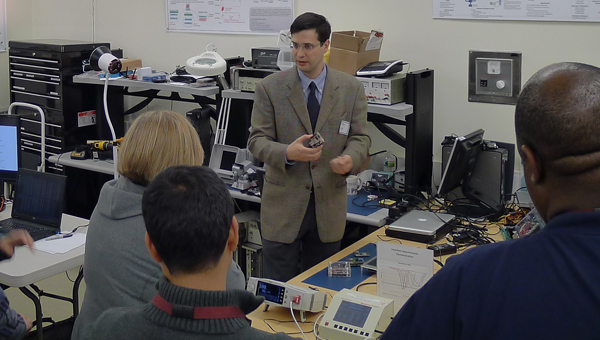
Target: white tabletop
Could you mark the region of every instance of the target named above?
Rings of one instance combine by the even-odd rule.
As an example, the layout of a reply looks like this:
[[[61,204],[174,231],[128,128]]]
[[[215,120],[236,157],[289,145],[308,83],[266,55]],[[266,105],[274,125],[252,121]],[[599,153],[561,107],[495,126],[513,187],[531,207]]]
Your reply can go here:
[[[110,175],[114,175],[114,164],[112,161],[100,160],[86,159],[84,160],[72,159],[70,155],[72,153],[68,152],[60,155],[54,155],[49,157],[48,160],[53,163],[82,169],[106,174]]]
[[[37,282],[78,266],[83,265],[84,260],[85,246],[83,245],[63,254],[51,254],[26,247],[19,247],[15,248],[15,253],[12,258],[0,262],[0,283],[14,287],[22,287]],[[61,232],[68,232],[81,225],[88,225],[88,220],[70,215],[63,214],[61,228]],[[12,207],[12,204],[7,204],[6,209],[0,213],[0,220],[9,218]],[[79,228],[76,233],[87,233],[87,228]]]
[[[177,85],[169,83],[158,83],[139,81],[122,78],[109,79],[109,85],[114,86],[119,86],[139,89],[142,90],[149,90],[147,89],[166,91],[188,94],[203,96],[212,96],[219,93],[219,89],[217,86],[199,87],[195,87],[185,84]],[[98,77],[97,72],[90,72],[73,76],[73,83],[81,83],[101,85],[105,84],[105,79]]]
[[[394,118],[401,120],[405,120],[407,115],[413,114],[413,106],[404,102],[391,105],[373,104],[368,103],[368,113],[372,113],[381,114],[389,117]],[[222,97],[225,98],[237,99],[252,100],[254,99],[254,92],[245,92],[238,90],[222,90]]]
[[[113,174],[112,163],[105,161],[81,160],[74,160],[70,158],[70,153],[65,153],[59,156],[51,156],[48,161],[55,163],[108,174]],[[347,213],[347,221],[378,227],[385,225],[385,219],[388,214],[388,210],[382,208],[366,216],[352,213]],[[252,195],[243,194],[239,190],[229,189],[230,194],[234,198],[257,203],[261,202],[260,198]]]
[[[347,213],[346,220],[350,222],[354,222],[376,227],[380,227],[384,225],[386,221],[385,219],[388,215],[388,209],[381,208],[368,215],[363,215],[351,213]],[[252,195],[245,194],[237,190],[229,188],[229,191],[232,197],[234,198],[256,203],[260,203],[261,201],[260,197]]]

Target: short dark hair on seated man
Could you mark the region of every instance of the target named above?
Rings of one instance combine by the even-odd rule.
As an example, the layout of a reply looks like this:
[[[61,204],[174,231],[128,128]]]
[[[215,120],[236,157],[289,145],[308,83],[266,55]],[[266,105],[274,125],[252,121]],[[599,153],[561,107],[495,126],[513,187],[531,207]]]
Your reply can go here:
[[[600,68],[580,63],[564,62],[550,65],[537,72],[525,85],[516,105],[515,126],[518,146],[528,145],[541,159],[544,164],[559,174],[571,175],[589,170],[600,165],[600,134],[597,129],[600,125]]]
[[[142,204],[142,212],[147,232],[158,253],[171,273],[190,273],[197,272],[214,267],[222,256],[227,242],[234,212],[233,201],[225,185],[211,168],[200,166],[174,166],[166,169],[157,175],[149,185],[143,195]]]
[[[325,17],[319,14],[314,13],[310,12],[307,12],[300,15],[295,19],[291,25],[290,30],[291,34],[294,34],[304,30],[315,29],[318,35],[318,40],[322,46],[330,37],[331,33],[331,26]]]

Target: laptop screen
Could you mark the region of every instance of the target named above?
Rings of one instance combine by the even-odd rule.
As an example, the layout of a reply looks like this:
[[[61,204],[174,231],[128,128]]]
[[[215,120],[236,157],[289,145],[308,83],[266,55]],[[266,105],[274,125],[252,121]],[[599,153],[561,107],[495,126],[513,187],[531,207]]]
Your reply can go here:
[[[19,169],[14,202],[13,207],[12,217],[24,220],[52,226],[60,227],[63,209],[64,196],[65,192],[66,177],[60,175],[40,172],[24,169]]]

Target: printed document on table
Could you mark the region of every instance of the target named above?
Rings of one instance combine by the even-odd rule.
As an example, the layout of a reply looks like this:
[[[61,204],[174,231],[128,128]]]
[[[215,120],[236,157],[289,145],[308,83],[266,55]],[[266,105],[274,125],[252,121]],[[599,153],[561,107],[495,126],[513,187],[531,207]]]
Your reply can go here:
[[[411,295],[424,285],[433,275],[433,250],[411,247],[403,245],[386,242],[377,242],[377,295],[395,300],[394,301],[394,310],[395,314],[401,308]]]
[[[66,238],[50,240],[43,239],[39,240],[34,243],[34,248],[38,250],[52,254],[60,254],[65,253],[74,249],[81,246],[85,245],[86,237],[87,233],[74,233],[73,236]]]

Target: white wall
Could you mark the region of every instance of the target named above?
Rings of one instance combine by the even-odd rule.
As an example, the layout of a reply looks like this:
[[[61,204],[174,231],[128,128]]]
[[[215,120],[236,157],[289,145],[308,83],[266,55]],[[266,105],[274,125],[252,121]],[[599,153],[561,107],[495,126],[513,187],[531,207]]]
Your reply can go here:
[[[7,26],[7,41],[12,40],[20,40],[31,39],[33,36],[32,13],[32,0],[6,0]],[[0,52],[0,112],[6,110],[10,104],[9,93],[8,52]]]
[[[329,18],[334,30],[360,30],[381,29],[385,32],[381,60],[400,58],[411,63],[411,71],[429,67],[435,70],[434,125],[434,151],[436,160],[440,160],[440,144],[444,136],[452,133],[463,134],[479,128],[484,128],[486,138],[514,143],[513,113],[515,106],[475,103],[468,103],[468,50],[475,49],[506,51],[520,51],[523,55],[522,76],[525,81],[538,69],[550,63],[560,61],[577,61],[600,65],[599,23],[460,20],[432,20],[432,1],[382,0],[374,2],[354,0],[335,1],[329,0],[295,0],[296,15],[309,10],[320,13]],[[216,44],[220,54],[226,57],[241,55],[249,59],[251,47],[274,45],[275,36],[226,35],[183,33],[167,33],[165,26],[165,0],[131,0],[127,1],[109,0],[8,0],[8,34],[10,39],[25,38],[59,38],[110,42],[112,46],[123,48],[127,57],[142,58],[145,65],[160,70],[171,71],[190,57],[203,51],[208,42]],[[394,146],[372,128],[374,143],[373,152],[388,148],[401,155],[401,148]],[[2,72],[2,90],[6,88],[8,81]],[[8,103],[7,90],[0,103]]]

